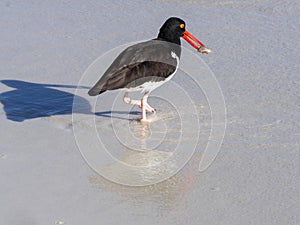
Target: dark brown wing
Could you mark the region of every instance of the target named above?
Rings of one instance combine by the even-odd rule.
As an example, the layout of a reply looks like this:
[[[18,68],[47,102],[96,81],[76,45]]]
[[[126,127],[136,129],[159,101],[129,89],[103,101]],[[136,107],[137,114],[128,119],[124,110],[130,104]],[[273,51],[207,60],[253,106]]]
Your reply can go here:
[[[180,57],[180,46],[163,41],[152,40],[131,46],[126,49],[118,56],[100,79],[88,93],[92,96],[97,95],[107,90],[113,90],[123,88],[136,87],[148,81],[158,81],[163,80],[171,74],[175,72],[177,64],[176,58],[172,57],[171,52],[175,52]]]

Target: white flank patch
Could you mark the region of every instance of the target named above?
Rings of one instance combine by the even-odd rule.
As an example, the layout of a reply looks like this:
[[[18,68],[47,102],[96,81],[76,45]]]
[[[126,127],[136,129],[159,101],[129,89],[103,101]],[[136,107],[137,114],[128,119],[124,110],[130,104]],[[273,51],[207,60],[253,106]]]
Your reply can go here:
[[[157,82],[150,81],[145,83],[144,84],[137,87],[126,89],[126,91],[131,92],[140,91],[144,93],[146,92],[150,92],[157,88],[166,82],[172,79],[172,78],[175,74],[177,71],[179,64],[179,58],[176,54],[176,53],[172,51],[171,54],[172,58],[175,58],[177,62],[175,71],[168,77],[164,80]]]

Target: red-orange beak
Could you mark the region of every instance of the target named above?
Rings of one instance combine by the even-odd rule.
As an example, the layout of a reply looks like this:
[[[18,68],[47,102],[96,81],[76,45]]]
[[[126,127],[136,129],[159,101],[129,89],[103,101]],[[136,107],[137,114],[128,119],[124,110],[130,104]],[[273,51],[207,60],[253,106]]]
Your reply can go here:
[[[188,43],[200,52],[204,54],[207,54],[211,52],[212,51],[208,48],[201,42],[190,33],[187,31],[185,31],[183,37]]]

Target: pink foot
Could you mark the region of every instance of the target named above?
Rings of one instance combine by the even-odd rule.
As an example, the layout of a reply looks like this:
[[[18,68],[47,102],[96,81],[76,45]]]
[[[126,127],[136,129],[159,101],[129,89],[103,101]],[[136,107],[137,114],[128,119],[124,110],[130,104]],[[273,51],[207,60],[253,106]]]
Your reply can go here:
[[[155,109],[148,104],[145,104],[144,106],[147,112],[152,112],[152,113],[156,112],[156,109]],[[141,104],[137,106],[140,108],[142,108]]]
[[[136,105],[140,108],[142,108],[141,104],[141,100],[131,100],[130,97],[129,97],[125,95],[123,99],[124,102],[128,104],[135,105]],[[152,113],[156,112],[156,109],[152,108],[147,102],[145,105],[144,103],[145,110],[148,112],[152,112]]]

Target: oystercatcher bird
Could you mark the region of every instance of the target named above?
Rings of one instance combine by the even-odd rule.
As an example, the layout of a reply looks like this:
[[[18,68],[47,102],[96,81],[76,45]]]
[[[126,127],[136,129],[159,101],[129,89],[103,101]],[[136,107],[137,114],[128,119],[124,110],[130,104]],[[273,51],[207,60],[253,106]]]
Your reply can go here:
[[[89,90],[88,94],[91,96],[95,96],[103,93],[108,90],[125,89],[124,102],[130,104],[138,106],[142,109],[142,117],[141,121],[147,121],[146,112],[150,112],[155,113],[156,110],[147,103],[147,99],[151,91],[168,81],[173,77],[177,70],[181,53],[181,46],[180,37],[184,38],[186,41],[200,52],[206,54],[212,52],[208,48],[185,29],[186,25],[182,19],[174,17],[167,19],[160,29],[158,37],[152,40],[136,44],[125,49],[114,61],[97,83]],[[128,93],[133,91],[140,91],[144,94],[141,100],[131,100]]]

